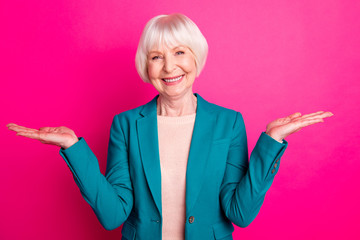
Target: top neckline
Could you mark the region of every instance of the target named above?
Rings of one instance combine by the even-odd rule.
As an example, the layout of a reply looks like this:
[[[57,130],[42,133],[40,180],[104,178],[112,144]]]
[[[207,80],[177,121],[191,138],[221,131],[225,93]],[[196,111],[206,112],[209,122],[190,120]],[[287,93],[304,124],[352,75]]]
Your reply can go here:
[[[192,114],[180,116],[167,116],[157,115],[157,118],[158,122],[163,123],[179,123],[177,124],[184,123],[189,123],[194,121],[196,116],[196,113],[194,113]]]

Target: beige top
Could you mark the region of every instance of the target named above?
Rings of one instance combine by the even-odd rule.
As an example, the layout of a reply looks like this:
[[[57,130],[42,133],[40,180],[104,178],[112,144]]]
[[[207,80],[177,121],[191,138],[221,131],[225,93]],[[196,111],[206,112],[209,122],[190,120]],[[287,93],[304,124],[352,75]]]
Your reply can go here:
[[[185,240],[185,201],[186,179],[186,170],[188,157],[196,113],[193,114],[178,117],[158,116],[158,128],[159,148],[161,171],[162,213],[163,217],[162,234],[162,240]]]

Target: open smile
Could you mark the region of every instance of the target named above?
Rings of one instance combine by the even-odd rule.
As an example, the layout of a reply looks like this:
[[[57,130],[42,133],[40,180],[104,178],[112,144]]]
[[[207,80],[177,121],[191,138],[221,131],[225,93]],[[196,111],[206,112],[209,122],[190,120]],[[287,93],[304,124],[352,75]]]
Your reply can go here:
[[[182,79],[184,75],[180,75],[182,76],[179,76],[171,78],[163,78],[161,79],[167,83],[170,83],[178,81]]]

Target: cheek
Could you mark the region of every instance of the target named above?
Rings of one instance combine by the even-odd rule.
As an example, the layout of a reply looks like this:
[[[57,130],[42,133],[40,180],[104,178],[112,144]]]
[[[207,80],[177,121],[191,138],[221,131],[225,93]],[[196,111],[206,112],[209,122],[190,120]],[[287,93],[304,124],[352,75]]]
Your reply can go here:
[[[184,70],[188,73],[196,73],[196,65],[194,60],[187,60],[183,62],[183,66]]]
[[[152,64],[148,64],[147,69],[148,76],[151,80],[151,78],[155,78],[157,77],[157,73],[156,66],[155,66]]]

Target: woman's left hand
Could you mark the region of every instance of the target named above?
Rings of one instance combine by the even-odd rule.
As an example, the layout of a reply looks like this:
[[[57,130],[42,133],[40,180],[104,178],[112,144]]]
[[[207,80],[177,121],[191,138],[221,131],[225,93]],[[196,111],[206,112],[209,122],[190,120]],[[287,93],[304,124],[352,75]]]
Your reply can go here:
[[[324,122],[323,118],[331,117],[333,114],[330,112],[319,111],[314,113],[303,115],[300,113],[295,113],[290,115],[286,117],[277,119],[269,123],[266,128],[266,133],[277,141],[282,142],[283,139],[291,134],[296,132],[300,130],[304,127],[320,122]]]

